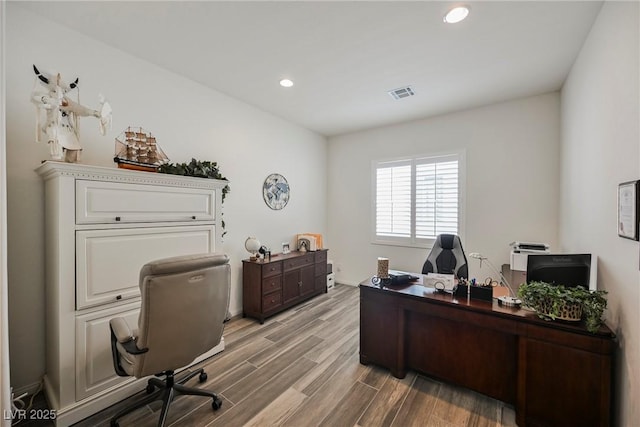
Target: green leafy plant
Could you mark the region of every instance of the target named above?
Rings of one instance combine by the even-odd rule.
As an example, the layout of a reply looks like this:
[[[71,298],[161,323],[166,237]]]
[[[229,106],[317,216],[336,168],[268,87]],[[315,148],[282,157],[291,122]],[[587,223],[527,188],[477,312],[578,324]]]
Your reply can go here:
[[[583,301],[583,313],[585,317],[587,329],[594,334],[604,322],[602,318],[607,305],[607,301],[606,297],[607,291],[602,290],[592,291],[590,296]]]
[[[606,291],[601,290],[595,291],[590,291],[581,286],[569,287],[534,281],[520,285],[518,295],[524,305],[536,310],[539,317],[548,320],[562,319],[566,312],[577,312],[584,319],[588,332],[595,333],[603,322],[602,317],[607,306]]]
[[[158,168],[158,172],[168,174],[214,179],[228,181],[228,179],[221,174],[217,164],[217,162],[201,161],[192,158],[189,163],[170,163],[162,165]],[[222,202],[224,203],[226,196],[231,190],[228,184],[222,188]],[[221,223],[223,230],[225,229],[225,222],[222,218]],[[224,231],[222,235],[223,236],[227,233]]]

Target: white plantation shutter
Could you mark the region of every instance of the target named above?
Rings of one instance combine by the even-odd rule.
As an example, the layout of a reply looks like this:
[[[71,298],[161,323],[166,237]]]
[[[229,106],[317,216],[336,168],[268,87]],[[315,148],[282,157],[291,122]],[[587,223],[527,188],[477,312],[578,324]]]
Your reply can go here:
[[[458,234],[458,161],[435,161],[431,159],[418,159],[416,166],[416,238],[434,238],[441,233]]]
[[[377,190],[376,205],[376,233],[381,236],[411,237],[411,207],[412,203],[411,192],[411,170],[412,168],[410,163],[403,164],[402,162],[393,164],[381,164],[377,169],[376,186]]]
[[[460,153],[444,156],[415,158],[374,163],[375,203],[374,201],[375,221],[374,239],[379,241],[414,244],[434,239],[438,235],[444,233],[459,234],[460,212]]]

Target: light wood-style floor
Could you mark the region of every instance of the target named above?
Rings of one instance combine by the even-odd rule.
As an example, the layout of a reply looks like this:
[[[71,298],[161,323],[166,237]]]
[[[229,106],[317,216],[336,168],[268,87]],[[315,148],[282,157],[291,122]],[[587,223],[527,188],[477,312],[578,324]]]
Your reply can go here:
[[[359,364],[359,288],[337,284],[333,290],[269,319],[262,325],[251,319],[237,318],[228,323],[225,332],[226,350],[202,364],[208,374],[208,380],[200,385],[195,377],[187,385],[200,386],[218,393],[223,400],[223,407],[214,413],[209,398],[185,396],[178,398],[172,403],[167,426],[305,426],[495,426],[516,426],[512,407],[474,392],[445,384],[411,371],[403,380],[392,377],[386,369]],[[120,426],[156,426],[161,405],[157,402],[121,419]],[[125,404],[130,404],[128,399],[77,424],[78,427],[108,426],[110,416]]]

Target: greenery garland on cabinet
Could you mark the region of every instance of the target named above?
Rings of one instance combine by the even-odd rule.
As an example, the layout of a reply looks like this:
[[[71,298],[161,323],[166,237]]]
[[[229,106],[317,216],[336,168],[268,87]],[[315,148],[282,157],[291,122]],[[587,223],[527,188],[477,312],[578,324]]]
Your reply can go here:
[[[217,162],[200,161],[193,158],[189,163],[170,163],[162,165],[158,168],[158,172],[168,174],[214,179],[228,181],[228,179],[221,174],[218,167]],[[222,203],[224,203],[226,196],[230,191],[228,183],[222,190]],[[221,219],[221,223],[223,230],[222,237],[226,234],[224,219]]]

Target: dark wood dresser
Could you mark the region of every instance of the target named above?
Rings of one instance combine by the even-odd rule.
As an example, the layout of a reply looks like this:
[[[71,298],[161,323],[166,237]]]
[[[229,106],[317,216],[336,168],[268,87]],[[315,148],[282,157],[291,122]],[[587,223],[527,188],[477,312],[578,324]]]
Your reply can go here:
[[[243,315],[255,318],[263,323],[264,319],[319,294],[327,291],[327,249],[315,251],[302,252],[295,251],[288,254],[278,254],[266,260],[252,261],[248,259],[243,260]]]

